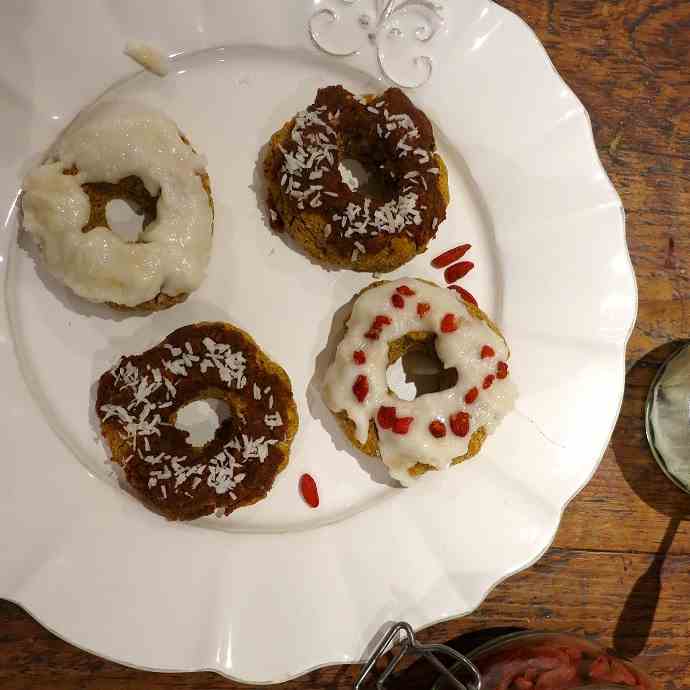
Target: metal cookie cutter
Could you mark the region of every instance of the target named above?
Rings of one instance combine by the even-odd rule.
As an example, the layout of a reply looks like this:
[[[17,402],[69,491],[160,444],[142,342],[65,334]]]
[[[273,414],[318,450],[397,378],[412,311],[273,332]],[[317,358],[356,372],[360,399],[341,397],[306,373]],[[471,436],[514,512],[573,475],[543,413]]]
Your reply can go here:
[[[418,642],[410,625],[405,622],[394,623],[382,639],[364,666],[354,686],[354,690],[363,690],[365,681],[371,675],[378,660],[384,656],[396,643],[400,642],[400,648],[378,679],[376,685],[377,690],[382,690],[385,683],[403,657],[408,654],[420,656],[424,658],[434,666],[446,679],[450,687],[460,690],[481,690],[481,676],[478,670],[468,658],[448,646],[437,644],[424,645]],[[451,657],[458,662],[454,667],[466,671],[472,679],[469,684],[464,683],[438,660],[435,654],[443,654]]]

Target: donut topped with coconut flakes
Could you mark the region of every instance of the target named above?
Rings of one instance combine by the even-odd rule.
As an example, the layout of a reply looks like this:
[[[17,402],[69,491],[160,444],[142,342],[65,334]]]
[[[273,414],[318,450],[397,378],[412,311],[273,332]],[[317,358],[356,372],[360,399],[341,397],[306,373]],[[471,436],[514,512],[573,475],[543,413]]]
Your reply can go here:
[[[331,86],[319,90],[315,102],[297,115],[272,137],[263,170],[269,186],[269,206],[273,227],[284,227],[311,255],[324,262],[363,271],[386,271],[394,269],[424,250],[444,219],[449,197],[446,168],[436,149],[432,124],[400,89],[390,88],[379,96],[356,97],[341,86]],[[355,160],[365,173],[367,180],[358,180],[345,164]]]
[[[464,302],[453,292],[422,280],[405,278],[396,281],[377,283],[364,290],[355,301],[347,326],[347,331],[325,376],[323,396],[328,407],[338,415],[351,441],[361,450],[381,457],[392,477],[407,486],[419,472],[418,467],[442,469],[477,452],[485,437],[513,407],[516,389],[509,377],[508,348],[500,332],[476,306]],[[386,374],[395,345],[410,337],[419,342],[428,339],[446,369],[457,369],[457,383],[449,389],[423,395],[412,401],[401,400],[388,388]]]
[[[147,504],[171,519],[191,519],[221,510],[226,514],[264,498],[272,486],[275,477],[287,464],[291,441],[297,431],[298,419],[289,378],[282,368],[270,360],[244,331],[225,323],[201,323],[179,328],[158,345],[139,355],[124,357],[99,379],[96,406],[102,433],[112,452],[112,460],[123,468],[125,477],[133,489]],[[214,437],[201,447],[189,444],[187,431],[175,427],[177,412],[189,403],[204,399],[217,399],[227,402],[230,415],[218,428]]]

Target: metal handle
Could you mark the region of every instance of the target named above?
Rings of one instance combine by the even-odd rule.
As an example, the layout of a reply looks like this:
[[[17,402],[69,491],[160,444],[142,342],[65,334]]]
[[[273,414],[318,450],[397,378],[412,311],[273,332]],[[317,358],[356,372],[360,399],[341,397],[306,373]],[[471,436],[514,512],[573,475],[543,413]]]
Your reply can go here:
[[[393,672],[402,658],[409,653],[420,656],[426,659],[445,677],[452,687],[461,690],[481,690],[481,676],[478,670],[468,658],[448,646],[438,644],[424,645],[418,642],[410,625],[404,621],[393,624],[381,640],[363,668],[354,686],[354,690],[362,690],[364,682],[372,672],[378,660],[382,657],[399,641],[401,646],[376,683],[376,689],[382,690],[386,681]],[[473,682],[468,686],[463,683],[436,658],[435,654],[444,654],[453,658],[472,676]]]

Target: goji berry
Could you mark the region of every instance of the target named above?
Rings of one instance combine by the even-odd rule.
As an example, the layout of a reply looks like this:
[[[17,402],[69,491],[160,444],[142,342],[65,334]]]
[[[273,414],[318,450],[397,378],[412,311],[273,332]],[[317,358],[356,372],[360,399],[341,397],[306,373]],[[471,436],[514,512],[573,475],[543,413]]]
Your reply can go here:
[[[364,375],[358,375],[356,379],[352,389],[355,396],[360,403],[364,401],[368,394],[369,390],[369,385],[368,378]]]
[[[404,299],[401,295],[396,292],[392,295],[391,300],[393,306],[399,309],[405,308],[404,307],[404,303],[405,305]]]
[[[305,501],[310,507],[315,508],[319,506],[319,498],[317,486],[315,481],[311,475],[305,473],[300,477],[299,484],[300,491]]]
[[[390,325],[392,322],[390,318],[384,315],[376,316],[372,325],[372,328],[381,330],[383,326]]]
[[[448,333],[453,332],[458,329],[459,324],[458,317],[453,314],[448,313],[443,316],[440,326],[442,333]]]
[[[445,424],[439,420],[433,420],[429,425],[429,430],[432,436],[436,438],[440,438],[445,436],[447,432]]]
[[[456,436],[465,437],[469,431],[470,415],[466,412],[459,412],[450,416],[449,420],[451,429]]]
[[[446,251],[437,256],[431,261],[431,265],[436,268],[445,268],[459,259],[471,248],[471,244],[463,244]]]
[[[417,304],[417,313],[420,318],[421,318],[431,309],[430,304],[422,302]]]
[[[475,298],[471,293],[462,287],[457,285],[449,285],[448,289],[456,291],[465,302],[469,302],[475,306],[478,306],[477,300]]]
[[[484,345],[481,349],[481,359],[488,358],[495,356],[495,352],[493,348],[492,347],[488,345]]]
[[[474,268],[474,263],[467,261],[463,261],[452,265],[445,269],[444,273],[444,277],[447,283],[453,283],[462,278]]]
[[[396,419],[396,408],[389,406],[381,406],[378,411],[377,416],[378,425],[383,429],[391,429]]]
[[[394,433],[403,435],[408,433],[410,426],[413,421],[414,417],[404,417],[400,418],[396,418],[393,424],[393,431]]]

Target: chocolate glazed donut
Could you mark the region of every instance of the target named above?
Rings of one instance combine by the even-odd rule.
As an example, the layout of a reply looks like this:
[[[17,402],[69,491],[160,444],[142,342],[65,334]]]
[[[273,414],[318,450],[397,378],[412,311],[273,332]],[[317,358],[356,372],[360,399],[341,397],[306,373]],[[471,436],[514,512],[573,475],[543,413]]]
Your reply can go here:
[[[102,433],[112,451],[112,461],[123,467],[125,477],[134,491],[147,505],[171,519],[192,519],[221,510],[226,514],[264,498],[272,486],[276,475],[287,465],[290,445],[298,426],[298,417],[289,379],[284,370],[265,355],[247,333],[226,323],[207,322],[183,327],[175,331],[158,345],[139,355],[124,357],[99,379],[96,406]],[[211,398],[226,401],[231,414],[218,428],[214,438],[200,448],[187,443],[187,432],[175,427],[177,412],[190,402]]]
[[[319,90],[315,102],[285,125],[272,137],[264,165],[264,173],[268,183],[269,209],[273,226],[285,229],[310,255],[327,264],[362,271],[391,271],[423,251],[445,217],[449,196],[446,166],[436,150],[432,125],[424,113],[413,105],[403,92],[395,88],[388,89],[380,96],[355,97],[341,86],[331,86]],[[357,160],[369,175],[364,188],[343,173],[342,162],[349,159]]]

